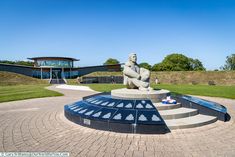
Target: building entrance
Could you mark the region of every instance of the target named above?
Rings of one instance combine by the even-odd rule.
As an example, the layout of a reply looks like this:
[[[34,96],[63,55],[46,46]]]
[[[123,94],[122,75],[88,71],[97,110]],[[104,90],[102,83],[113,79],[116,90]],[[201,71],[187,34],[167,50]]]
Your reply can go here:
[[[53,68],[52,71],[52,79],[62,79],[62,69],[58,68]]]

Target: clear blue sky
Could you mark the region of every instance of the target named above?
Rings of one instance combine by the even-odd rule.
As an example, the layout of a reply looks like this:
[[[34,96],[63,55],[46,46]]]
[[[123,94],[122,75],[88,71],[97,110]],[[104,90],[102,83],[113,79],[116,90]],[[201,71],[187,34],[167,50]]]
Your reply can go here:
[[[24,60],[28,57],[45,56],[63,56],[74,57],[82,60],[77,64],[81,66],[97,65],[101,64],[109,57],[115,58],[122,62],[125,62],[129,53],[135,51],[138,55],[138,62],[148,62],[152,64],[160,62],[166,55],[174,52],[183,54],[189,57],[196,58],[202,61],[205,67],[210,70],[218,68],[224,64],[226,56],[235,52],[235,1],[221,0],[125,0],[25,0],[0,0],[0,59],[15,60]]]

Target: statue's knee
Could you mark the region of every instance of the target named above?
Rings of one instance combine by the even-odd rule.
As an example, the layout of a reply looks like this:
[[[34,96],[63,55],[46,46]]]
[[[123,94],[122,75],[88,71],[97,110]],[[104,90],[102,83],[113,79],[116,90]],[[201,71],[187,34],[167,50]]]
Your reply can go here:
[[[148,81],[150,77],[150,73],[149,72],[145,72],[141,74],[141,80],[144,81]]]
[[[146,69],[142,68],[140,70],[140,75],[143,75],[150,76],[150,71]]]

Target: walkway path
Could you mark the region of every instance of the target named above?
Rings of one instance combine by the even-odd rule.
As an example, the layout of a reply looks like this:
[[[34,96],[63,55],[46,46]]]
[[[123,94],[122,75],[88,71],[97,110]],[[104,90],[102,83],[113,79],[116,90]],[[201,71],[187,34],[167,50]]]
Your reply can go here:
[[[63,107],[64,105],[78,100],[87,95],[93,94],[96,92],[88,91],[80,91],[59,89],[52,86],[48,88],[64,93],[66,96],[58,97],[42,98],[19,101],[9,102],[0,104],[0,151],[66,151],[70,152],[70,156],[134,156],[134,157],[143,156],[149,157],[154,156],[180,156],[235,156],[235,126],[234,122],[235,112],[235,100],[216,98],[205,98],[222,104],[226,106],[231,116],[231,120],[225,123],[218,121],[215,123],[205,126],[192,129],[178,130],[173,130],[171,133],[163,135],[141,135],[125,134],[102,131],[86,128],[75,124],[67,120],[63,115]]]

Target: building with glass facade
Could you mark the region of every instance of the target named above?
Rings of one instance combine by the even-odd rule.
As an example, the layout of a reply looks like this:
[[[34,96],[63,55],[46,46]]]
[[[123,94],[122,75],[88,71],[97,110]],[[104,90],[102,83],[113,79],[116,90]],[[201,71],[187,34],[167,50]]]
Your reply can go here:
[[[74,61],[79,61],[79,59],[72,58],[66,57],[36,57],[32,58],[27,58],[34,61],[34,67],[38,68],[38,70],[34,71],[33,76],[38,78],[47,79],[55,79],[72,78],[77,76],[79,75],[75,72],[74,71]]]
[[[74,67],[74,63],[75,61],[79,61],[79,59],[72,58],[66,57],[36,57],[32,58],[27,58],[34,61],[34,66],[26,66],[18,65],[6,64],[0,63],[0,71],[5,71],[17,73],[37,78],[42,79],[51,79],[49,80],[57,79],[55,80],[61,79],[66,80],[64,79],[76,78],[76,77],[85,75],[93,72],[100,71],[121,71],[121,66],[120,64],[114,65],[102,65],[96,66],[78,67]]]

